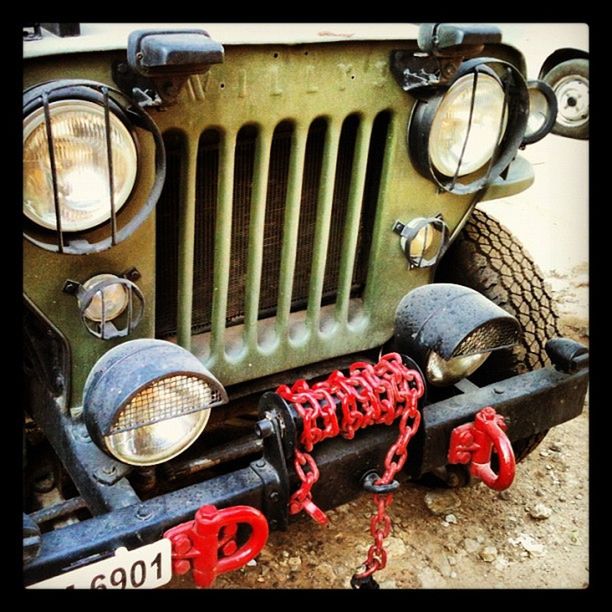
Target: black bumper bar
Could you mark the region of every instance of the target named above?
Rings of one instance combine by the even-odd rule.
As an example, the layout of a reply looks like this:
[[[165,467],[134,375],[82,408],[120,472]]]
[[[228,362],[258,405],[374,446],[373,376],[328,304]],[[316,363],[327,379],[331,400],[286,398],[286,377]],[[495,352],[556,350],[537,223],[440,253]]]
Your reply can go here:
[[[146,501],[118,508],[90,519],[44,534],[38,556],[25,565],[24,572],[25,585],[31,584],[112,555],[119,546],[134,548],[156,541],[169,528],[193,518],[196,510],[205,503],[221,507],[243,504],[263,510],[272,529],[286,528],[288,497],[297,482],[292,470],[288,469],[291,446],[286,437],[286,415],[281,414],[281,406],[263,402],[262,417],[268,426],[260,427],[265,436],[263,457],[244,468]],[[506,418],[509,439],[519,440],[577,417],[582,411],[588,383],[588,368],[565,374],[550,367],[518,376],[424,407],[422,424],[417,437],[411,442],[406,470],[415,477],[446,464],[450,434],[455,427],[471,420],[482,407],[491,406]],[[320,469],[320,479],[313,489],[313,497],[324,510],[346,502],[360,494],[362,477],[367,470],[381,467],[387,450],[398,434],[395,427],[377,426],[363,431],[351,441],[337,438],[322,443],[313,454]]]

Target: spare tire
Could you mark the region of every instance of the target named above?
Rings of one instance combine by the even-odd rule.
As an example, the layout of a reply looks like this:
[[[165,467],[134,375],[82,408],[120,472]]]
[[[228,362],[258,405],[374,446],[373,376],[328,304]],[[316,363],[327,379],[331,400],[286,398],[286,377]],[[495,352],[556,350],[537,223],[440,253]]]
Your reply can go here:
[[[558,64],[543,76],[543,80],[552,88],[557,99],[558,107],[557,118],[553,130],[554,134],[582,140],[589,139],[589,60],[581,58],[569,60]]]

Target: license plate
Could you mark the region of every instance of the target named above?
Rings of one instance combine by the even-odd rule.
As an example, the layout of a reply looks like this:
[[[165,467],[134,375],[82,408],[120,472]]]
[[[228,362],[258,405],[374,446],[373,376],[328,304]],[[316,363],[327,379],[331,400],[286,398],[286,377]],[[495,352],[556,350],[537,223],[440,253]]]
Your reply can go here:
[[[166,537],[156,542],[130,551],[125,548],[118,548],[113,557],[85,566],[34,584],[27,588],[40,589],[151,589],[159,587],[170,581],[172,576],[171,559],[171,543]]]

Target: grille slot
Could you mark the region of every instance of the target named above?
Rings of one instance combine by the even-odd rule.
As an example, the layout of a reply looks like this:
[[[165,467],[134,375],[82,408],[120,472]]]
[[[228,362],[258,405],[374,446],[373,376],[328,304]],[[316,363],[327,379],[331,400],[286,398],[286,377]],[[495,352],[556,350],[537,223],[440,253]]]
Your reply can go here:
[[[390,118],[390,113],[381,111],[367,129],[361,117],[351,114],[339,124],[329,124],[324,118],[316,119],[300,137],[291,121],[280,122],[264,144],[270,148],[265,204],[260,291],[257,315],[259,319],[270,317],[277,313],[290,184],[295,184],[296,178],[291,176],[292,155],[299,155],[299,138],[305,138],[304,164],[299,167],[297,180],[301,181],[296,255],[290,304],[290,311],[304,310],[308,305],[316,238],[316,224],[323,180],[323,157],[335,129],[339,131],[337,147],[331,154],[338,156],[333,171],[333,197],[320,305],[333,303],[339,295],[343,266],[347,267],[350,278],[350,296],[360,296],[365,286],[369,250]],[[219,230],[216,221],[219,194],[221,151],[228,136],[210,128],[200,138],[197,157],[195,233],[192,318],[192,334],[211,330],[215,260],[215,239]],[[228,327],[245,322],[245,296],[249,263],[249,241],[258,146],[262,136],[255,126],[246,124],[236,133],[233,161],[231,241],[225,326]],[[168,174],[157,212],[157,254],[156,337],[174,336],[177,329],[177,298],[179,187],[184,146],[178,133],[169,132],[164,136],[168,158]],[[360,180],[363,184],[363,198],[355,212],[350,213],[352,189]],[[361,131],[365,144],[367,161],[357,159]],[[348,238],[356,229],[347,227],[356,221],[358,225],[356,241]]]
[[[217,130],[206,130],[202,135],[199,142],[197,165],[196,194],[195,239],[193,289],[193,304],[192,333],[199,333],[210,329],[212,310],[214,245],[216,206],[218,196],[219,154],[219,148],[221,136]]]
[[[156,210],[156,305],[155,314],[156,336],[161,337],[167,337],[176,333],[178,279],[178,244],[179,222],[179,191],[181,167],[181,161],[184,144],[182,137],[178,132],[171,131],[164,134],[163,138],[166,151],[166,177],[163,189]]]

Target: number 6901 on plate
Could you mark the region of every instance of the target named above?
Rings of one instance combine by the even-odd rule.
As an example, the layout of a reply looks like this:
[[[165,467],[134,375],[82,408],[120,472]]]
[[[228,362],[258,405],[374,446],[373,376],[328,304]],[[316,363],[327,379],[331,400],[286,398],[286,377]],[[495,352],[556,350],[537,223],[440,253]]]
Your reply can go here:
[[[169,582],[172,576],[171,561],[171,544],[168,539],[164,538],[152,544],[129,551],[124,548],[119,548],[113,557],[91,564],[34,584],[27,588],[40,589],[151,589],[159,587]]]

